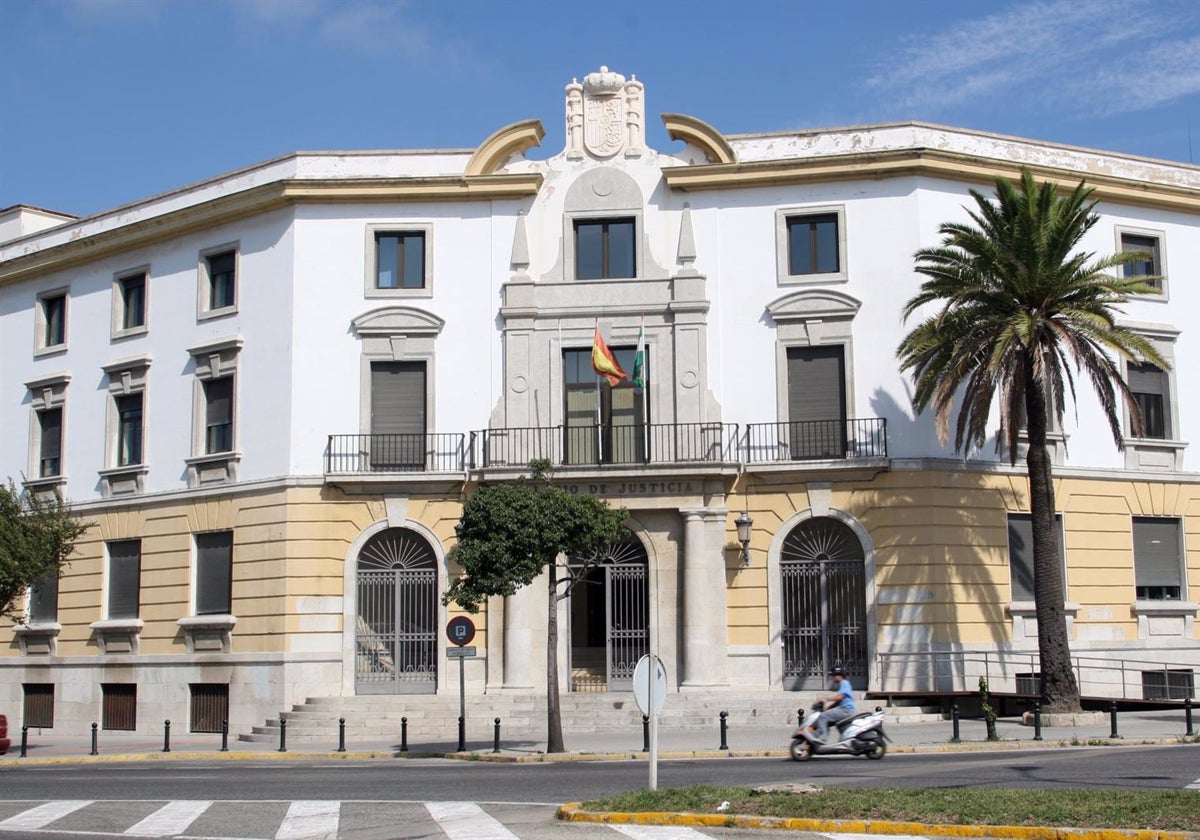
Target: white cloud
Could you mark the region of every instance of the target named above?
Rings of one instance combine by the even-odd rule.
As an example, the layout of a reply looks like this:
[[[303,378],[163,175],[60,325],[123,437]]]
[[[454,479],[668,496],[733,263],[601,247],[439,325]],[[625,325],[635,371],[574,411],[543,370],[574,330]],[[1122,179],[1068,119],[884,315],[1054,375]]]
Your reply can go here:
[[[1041,0],[1016,4],[999,13],[957,23],[928,35],[885,60],[865,84],[868,90],[887,100],[894,110],[932,113],[969,103],[983,103],[1003,97],[1019,99],[1026,110],[1100,116],[1141,111],[1200,91],[1200,5],[1191,0]]]

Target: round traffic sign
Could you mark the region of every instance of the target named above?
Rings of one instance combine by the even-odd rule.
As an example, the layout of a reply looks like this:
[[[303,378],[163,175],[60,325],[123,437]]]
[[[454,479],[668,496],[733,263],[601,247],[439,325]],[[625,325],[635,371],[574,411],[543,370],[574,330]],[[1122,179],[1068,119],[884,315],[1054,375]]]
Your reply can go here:
[[[664,666],[660,658],[650,653],[641,657],[636,666],[633,677],[633,690],[639,710],[646,715],[657,715],[662,709],[665,699],[667,678]]]
[[[476,629],[472,620],[468,616],[459,615],[449,621],[446,628],[446,633],[449,640],[456,645],[461,646],[469,645],[475,635]]]

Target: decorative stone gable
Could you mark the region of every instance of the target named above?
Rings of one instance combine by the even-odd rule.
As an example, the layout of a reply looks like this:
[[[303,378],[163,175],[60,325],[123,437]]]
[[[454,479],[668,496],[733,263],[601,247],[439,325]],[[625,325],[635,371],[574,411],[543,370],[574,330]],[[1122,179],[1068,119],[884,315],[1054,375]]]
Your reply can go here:
[[[627,82],[623,75],[609,71],[605,65],[598,71],[585,76],[582,84],[575,78],[566,88],[566,153],[568,158],[579,159],[589,156],[598,159],[608,159],[623,153],[625,157],[638,157],[645,151],[645,119],[644,86],[632,76]]]

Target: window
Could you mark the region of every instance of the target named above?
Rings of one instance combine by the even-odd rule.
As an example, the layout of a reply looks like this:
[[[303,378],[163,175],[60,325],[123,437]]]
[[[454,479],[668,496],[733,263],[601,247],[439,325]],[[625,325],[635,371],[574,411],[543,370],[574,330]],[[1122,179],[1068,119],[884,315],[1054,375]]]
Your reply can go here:
[[[838,247],[838,218],[836,214],[817,214],[819,215],[791,217],[787,219],[789,274],[796,275],[835,273],[840,270]]]
[[[1140,437],[1147,439],[1167,439],[1169,435],[1168,421],[1169,413],[1169,380],[1167,372],[1150,363],[1139,364],[1129,363],[1127,367],[1127,383],[1141,414],[1143,428]]]
[[[68,298],[66,290],[61,289],[44,293],[39,296],[36,312],[35,337],[35,350],[46,351],[58,351],[66,348],[67,338]]]
[[[232,562],[233,537],[232,530],[196,534],[195,615],[222,615],[231,613]]]
[[[1133,517],[1132,522],[1136,599],[1152,601],[1180,601],[1182,589],[1182,564],[1180,546],[1180,520],[1176,518],[1152,517]]]
[[[205,454],[230,452],[233,448],[233,377],[225,377],[204,382],[205,404]]]
[[[1152,700],[1184,700],[1195,696],[1195,689],[1194,672],[1189,669],[1167,669],[1142,671],[1143,699]]]
[[[787,347],[788,424],[786,432],[792,460],[841,459],[846,457],[848,440],[845,377],[845,348],[841,345],[824,345],[812,347]]]
[[[23,725],[33,728],[54,728],[54,683],[45,684],[25,683],[23,687]]]
[[[56,623],[58,618],[57,612],[59,589],[59,574],[56,572],[30,586],[28,601],[28,621],[33,624],[45,624]]]
[[[118,424],[117,443],[117,466],[138,465],[142,463],[143,396],[140,392],[115,398]]]
[[[627,378],[614,387],[592,369],[592,352],[589,348],[563,350],[565,450],[567,464],[624,463],[644,462],[646,453],[645,426],[648,411],[645,390],[635,387]],[[621,368],[632,373],[636,347],[610,347]]]
[[[371,469],[379,471],[406,471],[423,470],[426,462],[426,363],[422,361],[376,361],[370,363],[371,375]]]
[[[575,245],[576,280],[636,278],[635,220],[631,218],[621,218],[596,221],[578,221],[574,222]]]
[[[106,618],[111,620],[134,619],[139,618],[141,542],[137,539],[108,542],[108,557],[108,577],[107,581]]]
[[[425,232],[377,232],[375,236],[376,248],[375,289],[420,289],[425,287]]]
[[[199,318],[218,317],[236,312],[238,299],[238,281],[239,253],[237,244],[228,244],[202,251],[200,257],[197,309]]]
[[[1150,283],[1160,293],[1165,293],[1163,278],[1165,274],[1161,233],[1150,231],[1122,229],[1118,227],[1117,232],[1119,253],[1139,253],[1139,258],[1123,266],[1123,273],[1126,278],[1143,277],[1158,277]]]
[[[116,278],[114,286],[114,312],[113,331],[115,337],[144,332],[147,322],[147,272],[138,272]]]
[[[1011,602],[1035,602],[1032,521],[1030,514],[1008,514],[1008,551],[1011,581]],[[1055,524],[1060,572],[1063,576],[1065,589],[1065,556],[1061,514],[1055,514]]]
[[[40,435],[38,469],[38,476],[44,478],[62,475],[62,452],[63,412],[61,408],[51,408],[37,412]]]
[[[102,683],[102,726],[103,730],[134,731],[136,727],[137,685],[132,683]]]
[[[190,732],[213,733],[222,732],[224,723],[228,720],[229,684],[189,683],[190,703]]]

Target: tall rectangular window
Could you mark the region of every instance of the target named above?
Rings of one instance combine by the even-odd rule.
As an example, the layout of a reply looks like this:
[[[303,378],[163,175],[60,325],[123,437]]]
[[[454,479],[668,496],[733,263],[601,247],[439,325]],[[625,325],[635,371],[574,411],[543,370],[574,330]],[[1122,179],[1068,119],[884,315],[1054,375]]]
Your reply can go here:
[[[140,597],[140,577],[141,543],[137,538],[129,540],[112,541],[107,544],[108,554],[107,619],[135,619],[139,617]]]
[[[648,415],[645,390],[637,388],[627,379],[614,386],[593,371],[591,349],[568,349],[563,352],[565,439],[566,462],[570,464],[613,463],[636,463],[646,460],[645,421]],[[613,354],[622,369],[632,372],[636,347],[611,347]]]
[[[789,275],[801,275],[836,273],[840,271],[838,216],[835,212],[814,215],[794,216],[787,219]]]
[[[1120,236],[1121,252],[1126,253],[1136,252],[1140,255],[1138,259],[1123,266],[1125,278],[1157,276],[1162,274],[1158,236],[1153,236],[1122,232]],[[1151,283],[1156,288],[1161,288],[1161,282],[1156,280]]]
[[[23,688],[23,725],[33,728],[54,728],[54,683],[24,683]]]
[[[220,531],[196,534],[195,610],[197,615],[230,614],[231,608],[233,531]]]
[[[40,436],[39,449],[39,476],[45,478],[61,475],[62,436],[63,432],[63,412],[61,408],[49,408],[37,412]]]
[[[1008,514],[1008,550],[1012,592],[1011,597],[1012,602],[1033,602],[1035,598],[1032,522],[1031,514]],[[1065,555],[1061,528],[1062,522],[1061,514],[1055,514],[1055,525],[1057,541],[1059,567],[1065,583]]]
[[[136,731],[137,687],[136,683],[102,683],[102,725],[103,730]]]
[[[54,623],[58,621],[59,573],[55,572],[30,586],[28,606],[28,621],[33,624],[46,623]]]
[[[1141,414],[1143,426],[1141,437],[1148,439],[1167,439],[1171,431],[1169,424],[1169,378],[1166,371],[1150,363],[1138,364],[1130,363],[1127,367],[1127,383]]]
[[[223,377],[203,382],[205,401],[205,454],[211,454],[233,451],[233,377]]]
[[[1137,600],[1180,600],[1183,583],[1182,558],[1180,547],[1180,519],[1167,517],[1133,517],[1132,524],[1136,595]]]
[[[142,273],[121,277],[118,281],[118,289],[120,297],[120,330],[132,330],[145,326],[146,322],[146,275]]]
[[[825,345],[813,347],[787,347],[788,405],[788,423],[787,434],[793,460],[818,459],[840,459],[847,456],[847,431],[844,346],[839,345]]]
[[[574,222],[575,242],[576,280],[635,278],[636,274],[635,220],[631,218],[590,221],[578,221]]]
[[[217,310],[232,307],[236,304],[236,251],[231,250],[205,256],[208,278],[208,310]]]
[[[143,459],[142,441],[143,437],[143,393],[134,393],[115,398],[118,428],[117,441],[117,466],[141,465]]]
[[[50,348],[64,345],[66,340],[67,298],[65,292],[44,296],[40,301],[43,330],[43,340],[41,344],[42,348]]]
[[[371,362],[371,469],[386,471],[410,471],[424,469],[426,461],[427,437],[426,402],[426,363],[422,361]]]
[[[380,289],[420,289],[425,287],[425,233],[420,231],[404,232],[379,232],[375,234],[376,276],[375,288]]]

